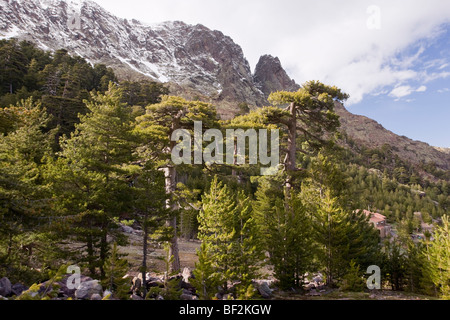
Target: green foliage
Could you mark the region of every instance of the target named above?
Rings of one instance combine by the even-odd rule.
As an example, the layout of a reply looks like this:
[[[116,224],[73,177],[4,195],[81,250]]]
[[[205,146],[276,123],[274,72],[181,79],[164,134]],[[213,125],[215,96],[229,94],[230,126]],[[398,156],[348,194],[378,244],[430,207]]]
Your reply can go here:
[[[102,282],[103,287],[106,288],[113,293],[117,297],[122,300],[126,300],[129,296],[128,293],[129,293],[131,284],[128,278],[123,278],[127,273],[129,269],[128,262],[125,258],[121,258],[118,250],[117,243],[114,243],[112,251],[110,256],[105,262],[104,268],[105,272],[105,277]]]
[[[200,250],[197,250],[198,260],[193,271],[194,277],[191,281],[193,286],[195,287],[199,295],[201,300],[211,300],[218,291],[218,287],[221,282],[221,277],[214,265],[214,257],[209,247],[210,245],[206,242],[202,242]]]
[[[179,300],[182,293],[181,283],[179,278],[175,277],[175,278],[170,279],[170,271],[174,258],[174,256],[170,254],[170,245],[166,243],[165,248],[166,257],[162,258],[165,265],[164,284],[162,288],[158,287],[151,288],[150,292],[146,296],[146,300],[158,299],[158,296],[161,296],[165,300]]]
[[[288,126],[290,130],[298,130],[303,141],[307,143],[309,147],[317,150],[324,145],[324,133],[334,133],[340,125],[339,117],[334,111],[334,107],[335,101],[343,101],[349,98],[349,96],[336,87],[327,86],[317,81],[311,81],[303,84],[301,89],[296,92],[277,92],[270,94],[268,101],[277,106],[291,105],[291,109],[288,113],[281,116],[277,115],[272,115],[268,117],[272,123],[281,123]]]
[[[233,243],[236,233],[234,222],[237,211],[236,203],[234,196],[222,182],[218,182],[217,175],[212,182],[209,192],[202,197],[202,209],[199,215],[199,232],[198,236],[201,241],[207,243],[213,257],[214,266],[218,274],[220,274],[222,282],[226,288],[226,281],[231,278],[232,255]]]
[[[367,267],[378,262],[379,251],[379,237],[376,230],[370,225],[366,216],[361,213],[351,212],[343,208],[341,203],[337,198],[332,196],[332,187],[319,184],[307,180],[302,186],[302,191],[301,195],[310,212],[313,217],[313,237],[318,246],[318,259],[322,266],[327,277],[327,284],[331,286],[335,285],[336,281],[346,274],[349,261],[353,260],[363,267]]]
[[[35,279],[40,276],[32,269],[45,267],[46,260],[51,257],[54,251],[51,245],[52,241],[48,228],[48,222],[52,215],[47,212],[51,204],[46,200],[47,191],[44,183],[42,165],[45,157],[51,153],[50,144],[52,137],[52,133],[43,133],[42,130],[48,121],[45,111],[41,109],[39,104],[35,104],[30,98],[17,104],[17,106],[2,110],[1,114],[6,115],[11,121],[6,135],[0,134],[0,270],[6,270],[12,276],[22,274],[23,278]],[[49,250],[40,251],[39,247],[48,247]]]
[[[202,282],[198,284],[203,296],[208,297],[209,286],[206,279],[213,278],[213,283],[218,276],[225,290],[229,281],[237,283],[236,288],[238,294],[246,294],[247,289],[258,274],[260,262],[264,256],[261,246],[261,241],[256,224],[250,199],[242,191],[236,195],[229,191],[228,187],[218,180],[216,175],[208,192],[202,198],[202,209],[199,215],[199,238],[203,244],[202,250],[198,254],[201,259],[210,259],[210,261],[201,261],[199,267],[203,268]]]
[[[443,225],[436,228],[434,235],[434,241],[426,248],[425,255],[429,263],[426,267],[425,274],[434,284],[437,288],[443,299],[450,300],[450,240],[449,217],[445,215],[442,220]]]
[[[161,96],[170,94],[168,90],[164,85],[160,83],[147,81],[135,82],[123,81],[125,82],[121,82],[120,86],[122,90],[122,97],[121,101],[126,104],[130,106],[138,106],[145,107],[152,104],[156,104],[161,102]]]
[[[62,139],[60,158],[49,162],[47,173],[54,195],[55,208],[61,216],[65,217],[67,234],[87,244],[87,256],[82,259],[89,264],[89,270],[94,275],[98,267],[104,278],[104,270],[103,265],[107,258],[109,253],[108,235],[118,236],[115,218],[131,206],[131,190],[127,176],[129,172],[127,165],[133,160],[133,150],[136,146],[137,141],[133,132],[134,128],[130,114],[130,110],[120,102],[120,90],[114,85],[110,85],[109,90],[104,94],[92,95],[92,101],[86,103],[90,112],[80,118],[81,122],[76,125],[76,131],[68,138]]]
[[[340,289],[344,291],[355,292],[360,292],[364,291],[366,284],[360,270],[360,266],[356,264],[356,263],[353,259],[350,263],[347,273],[343,276],[342,282],[340,286]]]
[[[279,281],[282,288],[288,289],[294,287],[300,287],[303,283],[305,273],[312,269],[314,247],[313,247],[311,230],[311,216],[307,214],[304,206],[300,199],[295,195],[290,199],[284,199],[280,186],[277,182],[270,179],[261,179],[261,185],[256,194],[257,200],[255,204],[255,209],[258,214],[257,220],[261,235],[264,235],[263,241],[264,247],[269,253],[270,259],[270,263],[274,268],[275,276]]]
[[[237,287],[237,295],[238,299],[242,295],[246,295],[249,293],[248,288],[252,285],[252,281],[259,276],[260,263],[264,258],[264,252],[262,246],[262,240],[258,228],[250,199],[242,191],[237,194],[237,213],[234,219],[234,225],[235,235],[233,241],[232,254],[232,262],[230,266],[230,278],[239,284]]]
[[[384,276],[383,278],[388,280],[389,283],[393,290],[396,291],[402,290],[405,284],[406,276],[406,256],[399,239],[394,239],[391,241],[386,241],[384,245],[383,252],[384,253],[383,258],[382,269]]]

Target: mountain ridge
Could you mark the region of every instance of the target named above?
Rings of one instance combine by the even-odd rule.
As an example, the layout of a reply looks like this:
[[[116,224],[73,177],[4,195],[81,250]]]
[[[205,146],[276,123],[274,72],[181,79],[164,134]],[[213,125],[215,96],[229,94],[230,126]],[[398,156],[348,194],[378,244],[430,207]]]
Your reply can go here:
[[[290,78],[277,57],[262,55],[253,73],[241,47],[230,37],[217,30],[212,30],[200,24],[190,25],[180,21],[172,21],[155,24],[147,24],[139,21],[119,18],[110,13],[93,1],[83,0],[79,1],[67,0],[62,1],[44,0],[0,0],[0,38],[17,38],[30,41],[47,50],[64,48],[73,54],[80,55],[91,63],[103,63],[113,68],[119,77],[124,80],[143,78],[168,83],[171,93],[193,99],[201,99],[216,105],[220,116],[224,119],[232,118],[238,111],[238,103],[245,103],[256,108],[267,104],[267,99],[270,93],[276,91],[294,91],[301,87]],[[342,128],[352,139],[369,147],[379,148],[386,144],[393,144],[396,154],[413,163],[432,162],[445,171],[450,169],[450,153],[442,149],[432,147],[427,144],[396,135],[382,127],[379,123],[366,117],[352,114],[343,106],[337,106],[336,111],[341,116]]]

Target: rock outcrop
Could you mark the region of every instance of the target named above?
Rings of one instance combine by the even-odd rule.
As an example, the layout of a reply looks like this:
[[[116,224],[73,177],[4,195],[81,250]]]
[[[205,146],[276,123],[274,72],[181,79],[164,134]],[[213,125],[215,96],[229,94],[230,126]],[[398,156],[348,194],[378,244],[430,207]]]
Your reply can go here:
[[[266,99],[269,97],[270,93],[278,91],[296,91],[301,88],[294,80],[289,77],[285,70],[282,66],[280,61],[278,57],[274,57],[270,55],[263,55],[260,59],[256,67],[254,75],[254,79],[255,83],[260,90],[264,93]]]

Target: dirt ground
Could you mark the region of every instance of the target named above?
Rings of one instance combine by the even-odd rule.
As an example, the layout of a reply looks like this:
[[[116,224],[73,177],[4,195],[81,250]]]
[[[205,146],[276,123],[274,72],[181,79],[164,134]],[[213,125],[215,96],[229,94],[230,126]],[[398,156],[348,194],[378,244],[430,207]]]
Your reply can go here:
[[[128,235],[129,239],[129,245],[125,247],[119,247],[120,253],[125,254],[130,266],[130,270],[129,274],[136,276],[138,273],[142,263],[142,235],[131,234],[133,235]],[[201,242],[197,240],[188,241],[183,239],[179,239],[179,247],[181,270],[187,267],[192,270],[195,268],[195,263],[199,260],[196,253],[198,248],[200,250]],[[147,267],[149,272],[160,273],[164,273],[166,269],[164,259],[167,254],[162,246],[159,248],[152,248],[148,250]],[[268,265],[259,270],[263,279],[272,279],[272,270]]]
[[[125,247],[120,247],[120,252],[127,255],[126,257],[130,265],[130,273],[138,272],[142,262],[142,237],[139,235],[129,235],[129,245]],[[197,249],[199,249],[201,245],[200,241],[189,241],[181,239],[179,241],[180,261],[182,270],[186,267],[192,270],[195,266],[195,264],[198,260],[196,253]],[[164,272],[166,267],[164,260],[166,253],[163,247],[157,247],[148,249],[147,267],[150,272],[160,273]]]

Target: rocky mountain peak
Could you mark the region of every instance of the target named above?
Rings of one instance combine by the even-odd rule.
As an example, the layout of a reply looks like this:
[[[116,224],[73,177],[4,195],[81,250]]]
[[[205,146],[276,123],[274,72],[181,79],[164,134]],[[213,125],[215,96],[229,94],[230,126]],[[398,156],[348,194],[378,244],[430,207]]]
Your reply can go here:
[[[278,57],[274,57],[270,55],[262,55],[256,67],[253,79],[258,87],[264,94],[267,99],[271,92],[282,91],[297,91],[300,87],[294,80],[289,77],[285,70],[282,66],[280,61]]]
[[[17,38],[32,41],[45,50],[66,49],[73,54],[80,55],[93,64],[103,63],[113,68],[121,79],[149,78],[158,82],[170,83],[173,94],[197,96],[221,106],[225,116],[227,103],[238,101],[257,106],[264,105],[264,94],[255,86],[249,63],[245,58],[241,47],[230,38],[219,31],[211,30],[202,25],[190,25],[180,21],[166,22],[158,24],[147,24],[134,20],[121,19],[104,10],[94,2],[66,0],[59,1],[47,0],[0,0],[0,38]]]

